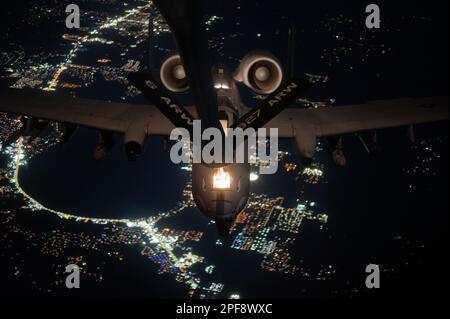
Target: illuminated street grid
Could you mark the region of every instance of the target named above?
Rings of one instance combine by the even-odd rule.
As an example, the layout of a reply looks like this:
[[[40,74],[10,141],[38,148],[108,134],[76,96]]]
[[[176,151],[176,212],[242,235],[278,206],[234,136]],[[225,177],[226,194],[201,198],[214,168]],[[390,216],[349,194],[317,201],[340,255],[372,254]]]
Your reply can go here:
[[[31,143],[21,138],[10,145],[2,148],[1,155],[5,164],[0,170],[0,198],[8,209],[0,209],[0,221],[5,230],[0,238],[2,249],[1,256],[6,256],[15,261],[14,275],[24,277],[29,277],[35,290],[48,289],[49,292],[64,284],[64,266],[70,263],[75,263],[81,266],[83,274],[98,282],[103,282],[103,270],[108,259],[124,262],[126,251],[122,247],[139,247],[141,255],[157,266],[157,273],[162,274],[172,274],[177,281],[186,284],[189,296],[204,298],[219,296],[224,288],[224,284],[211,281],[207,275],[213,275],[216,266],[192,245],[203,240],[204,231],[175,229],[168,227],[158,227],[158,222],[183,213],[188,208],[194,206],[191,189],[191,183],[187,183],[182,193],[183,199],[174,209],[160,214],[148,213],[149,217],[134,220],[126,219],[92,218],[87,214],[57,211],[42,205],[28,194],[21,186],[19,180],[20,168],[27,165],[32,158],[59,143],[60,134],[55,129],[48,136],[36,139]],[[329,219],[327,214],[317,212],[319,203],[308,200],[297,200],[296,207],[285,207],[285,197],[273,197],[263,194],[251,194],[248,208],[239,215],[230,235],[230,239],[216,241],[217,246],[229,245],[230,249],[261,255],[261,270],[269,272],[275,272],[320,280],[331,280],[336,272],[334,265],[321,265],[319,270],[313,270],[303,267],[300,261],[293,258],[291,252],[305,222],[316,222],[322,229]],[[52,265],[55,279],[51,286],[33,281],[33,271],[25,271],[26,259],[22,254],[7,254],[8,250],[14,249],[19,237],[26,242],[29,250],[38,250],[42,255],[56,258]],[[323,165],[316,163],[310,168],[300,169],[298,165],[287,161],[290,153],[280,152],[280,166],[294,179],[298,179],[301,184],[314,185],[325,182]],[[433,151],[433,141],[424,140],[411,146],[412,151],[418,154],[410,168],[404,168],[407,174],[425,174],[430,171],[430,165],[440,156]],[[22,219],[31,217],[29,212],[41,220],[47,215],[56,216],[67,225],[78,224],[87,229],[95,225],[95,235],[88,234],[83,231],[69,231],[62,227],[41,232],[29,229],[28,221],[24,223]],[[0,119],[0,142],[5,141],[10,134],[20,127],[20,121],[13,121],[2,113]],[[89,263],[91,253],[101,253],[106,260],[99,265]],[[183,166],[179,172],[189,175],[191,170],[189,166]],[[255,174],[255,182],[263,180]],[[213,224],[207,231],[215,231]],[[68,253],[76,248],[77,254]]]
[[[0,199],[7,209],[0,208],[0,223],[5,227],[0,239],[1,246],[0,257],[9,259],[16,265],[12,272],[19,278],[29,279],[36,291],[51,292],[64,284],[64,266],[70,263],[76,263],[81,267],[83,275],[88,276],[97,282],[102,282],[107,260],[124,261],[127,247],[139,247],[142,257],[157,265],[158,274],[171,274],[178,281],[186,285],[189,296],[204,298],[219,296],[224,289],[224,285],[205,277],[214,273],[216,267],[192,247],[193,243],[201,242],[205,236],[203,232],[158,227],[159,221],[181,214],[188,208],[194,206],[189,182],[183,191],[183,200],[170,211],[135,220],[91,218],[81,212],[61,212],[42,205],[22,188],[19,182],[20,168],[25,165],[34,157],[60,142],[61,133],[57,125],[52,124],[54,130],[47,136],[30,142],[20,139],[1,148],[4,165],[0,167]],[[99,76],[106,81],[114,81],[123,85],[125,94],[122,99],[139,95],[136,89],[129,85],[124,74],[142,69],[138,54],[148,39],[148,20],[152,20],[154,36],[170,32],[149,1],[134,1],[124,5],[124,12],[114,17],[106,17],[99,13],[99,22],[90,27],[83,28],[83,34],[66,33],[61,38],[68,48],[66,53],[56,52],[26,56],[19,45],[7,52],[0,52],[0,68],[4,78],[11,79],[13,88],[32,88],[51,91],[62,89],[77,95],[78,90],[91,87]],[[286,207],[284,197],[272,198],[264,194],[252,194],[248,208],[239,215],[231,234],[230,249],[261,255],[261,270],[324,280],[332,279],[336,272],[333,265],[323,265],[317,272],[302,268],[299,262],[292,257],[290,252],[305,222],[315,222],[321,229],[327,223],[328,215],[318,211],[319,204],[305,199],[301,193],[295,207]],[[53,257],[52,269],[55,279],[52,284],[39,282],[33,278],[33,270],[26,267],[26,258],[22,253],[8,254],[18,240],[26,242],[29,251],[38,250],[42,255]],[[356,42],[336,35],[337,49],[323,52],[321,59],[332,65],[344,59],[356,48],[367,48],[365,58],[379,54],[387,54],[392,50],[382,44],[369,46],[360,44],[368,40],[362,37]],[[315,163],[312,167],[303,169],[296,164],[288,162],[290,153],[280,152],[280,167],[295,180],[302,184],[315,185],[326,182],[323,164]],[[413,146],[420,153],[414,166],[406,169],[407,174],[427,173],[431,162],[440,155],[435,154],[427,140]],[[49,214],[63,220],[65,226],[52,230],[32,231],[23,223],[23,218],[47,218]],[[2,144],[21,126],[20,119],[0,113],[0,140]],[[120,48],[119,59],[108,56],[97,56],[88,64],[78,64],[79,55],[88,55],[90,49],[96,47],[99,53],[114,47]],[[320,25],[318,32],[332,31],[338,33],[336,26],[354,23],[343,16],[339,16]],[[217,38],[210,41],[210,46],[220,53],[226,38]],[[93,229],[97,235],[88,234],[83,231],[69,231],[70,227],[78,225]],[[89,255],[99,253],[105,261],[99,264],[91,264]],[[207,21],[208,28],[221,21],[221,17],[213,16]],[[324,81],[324,77],[311,75],[311,80]],[[225,240],[217,240],[216,245],[225,247]],[[190,174],[191,168],[181,167],[183,173]],[[154,49],[167,51],[155,42]],[[252,173],[252,181],[257,182],[258,176]],[[230,38],[237,38],[240,34],[230,34]],[[234,294],[229,298],[239,298],[239,294]],[[94,15],[91,11],[85,14]]]
[[[199,289],[200,296],[215,296],[223,290],[223,284],[213,282],[204,286],[200,275],[191,270],[197,264],[204,264],[204,273],[212,274],[216,265],[208,264],[206,258],[194,252],[189,243],[202,241],[203,232],[180,230],[168,228],[159,229],[157,223],[162,220],[183,213],[183,210],[193,205],[191,187],[189,182],[183,191],[184,200],[175,208],[167,212],[136,220],[122,219],[90,218],[86,215],[58,211],[45,207],[29,195],[20,185],[20,167],[26,165],[32,157],[59,143],[58,133],[55,129],[48,137],[35,139],[31,144],[26,139],[20,138],[12,144],[2,149],[2,153],[7,159],[7,166],[0,169],[0,193],[3,200],[13,200],[17,202],[17,211],[1,211],[2,223],[7,226],[8,231],[1,239],[6,248],[13,248],[13,239],[8,236],[24,235],[32,246],[38,246],[43,255],[64,258],[67,250],[74,247],[95,251],[107,251],[107,256],[122,261],[124,254],[113,248],[117,245],[126,245],[141,246],[141,254],[159,266],[158,273],[163,274],[168,273],[174,275],[176,280],[187,285],[191,296]],[[260,267],[267,271],[276,271],[288,274],[296,274],[301,270],[290,257],[289,246],[295,242],[295,235],[299,233],[301,224],[304,219],[326,223],[327,215],[316,214],[312,209],[315,204],[307,202],[293,209],[283,208],[283,197],[272,199],[265,195],[252,195],[249,206],[239,217],[231,235],[234,239],[231,248],[258,252],[264,257]],[[18,226],[14,221],[17,216],[26,212],[33,212],[37,214],[48,213],[55,215],[67,222],[100,225],[100,237],[95,237],[83,234],[64,231],[60,229],[45,233],[37,233]],[[86,266],[86,256],[68,256],[64,261],[68,263],[76,263],[82,267],[83,274],[87,275],[99,282],[104,278],[99,268],[93,270]],[[20,121],[12,121],[2,114],[1,125],[9,129],[1,131],[0,137],[3,142],[9,134],[20,126]],[[64,264],[54,265],[55,274],[57,279],[54,283],[54,288],[63,284]],[[17,127],[6,126],[10,123],[16,123]],[[18,266],[17,275],[22,274]],[[282,158],[287,153],[279,153]],[[22,258],[17,264],[24,263]],[[36,285],[35,289],[42,289]]]
[[[143,50],[147,53],[149,26],[149,20],[152,24],[152,38],[156,40],[152,48],[167,53],[171,51],[158,45],[158,36],[171,32],[160,14],[155,9],[151,1],[136,0],[131,4],[124,4],[125,9],[122,15],[111,17],[103,17],[99,11],[94,14],[104,19],[91,27],[81,28],[82,34],[68,32],[62,35],[63,45],[67,47],[68,53],[59,52],[26,56],[22,49],[19,45],[13,50],[6,52],[0,52],[0,67],[4,66],[5,76],[13,81],[12,88],[22,89],[31,88],[49,91],[64,89],[76,95],[77,90],[91,87],[99,77],[108,82],[117,82],[124,86],[125,95],[122,99],[139,95],[139,91],[128,83],[125,74],[142,70]],[[211,39],[209,46],[220,54],[224,39]],[[205,23],[210,27],[222,19],[212,15]],[[89,56],[89,63],[79,64],[80,59]],[[93,12],[88,12],[84,15],[93,16]],[[50,62],[55,60],[61,60],[57,64]],[[91,59],[94,51],[97,56]],[[230,37],[237,37],[237,35],[230,35]]]

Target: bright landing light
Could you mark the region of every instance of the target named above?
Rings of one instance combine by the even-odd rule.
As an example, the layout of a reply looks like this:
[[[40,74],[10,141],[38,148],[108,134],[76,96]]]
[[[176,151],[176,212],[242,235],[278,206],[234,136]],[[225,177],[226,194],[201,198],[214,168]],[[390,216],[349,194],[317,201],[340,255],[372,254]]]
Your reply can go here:
[[[229,173],[225,172],[223,168],[216,169],[213,178],[213,189],[225,190],[231,188],[231,177]]]

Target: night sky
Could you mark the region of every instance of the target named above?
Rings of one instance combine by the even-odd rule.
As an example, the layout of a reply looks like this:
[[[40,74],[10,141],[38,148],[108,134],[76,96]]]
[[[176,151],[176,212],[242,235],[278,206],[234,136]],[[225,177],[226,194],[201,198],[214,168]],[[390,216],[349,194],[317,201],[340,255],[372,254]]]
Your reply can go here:
[[[330,215],[326,233],[319,231],[317,225],[305,224],[297,239],[293,256],[314,268],[322,264],[335,264],[339,273],[334,281],[317,282],[261,272],[255,256],[249,256],[209,245],[199,246],[218,267],[216,280],[241,290],[244,297],[398,297],[439,296],[448,278],[448,122],[418,126],[416,132],[418,140],[427,140],[441,157],[430,165],[437,176],[405,174],[405,169],[414,165],[416,154],[409,141],[404,128],[384,130],[379,136],[383,152],[375,157],[368,155],[354,135],[345,136],[344,148],[349,164],[344,168],[335,167],[328,152],[320,152],[315,160],[324,164],[328,183],[307,189],[308,196]],[[314,100],[335,98],[337,106],[377,99],[448,95],[448,1],[377,1],[381,9],[382,29],[370,31],[364,28],[366,2],[306,1],[268,0],[263,1],[211,1],[207,4],[206,15],[214,14],[225,18],[210,34],[211,39],[238,32],[245,35],[224,41],[223,56],[210,51],[213,61],[227,63],[231,69],[237,68],[239,58],[255,48],[268,49],[284,63],[287,52],[287,29],[291,23],[297,28],[295,72],[298,77],[304,74],[329,75],[331,81],[313,86],[305,97]],[[134,163],[127,163],[123,149],[122,137],[115,136],[116,144],[104,160],[98,163],[91,159],[98,132],[81,128],[68,144],[54,147],[34,158],[21,172],[21,181],[24,188],[48,207],[59,210],[88,211],[95,216],[120,218],[143,217],[149,210],[160,212],[172,208],[179,199],[187,177],[177,166],[172,164],[160,138],[153,138],[148,141],[143,155]],[[143,265],[131,260],[113,273],[119,282],[106,282],[104,286],[92,285],[87,295],[163,297],[184,297],[184,290],[169,277],[150,275]],[[2,48],[16,41],[30,46],[25,50],[53,50],[66,30],[50,29],[52,22],[45,23],[47,30],[37,30],[47,35],[41,42],[28,33],[26,27],[12,27],[20,12],[19,5],[8,2],[2,28],[10,28],[9,36],[1,38]],[[275,176],[263,177],[251,187],[253,192],[286,197],[287,205],[295,205],[296,195],[305,187],[282,172]],[[353,293],[350,289],[365,281],[364,267],[370,263],[378,263],[395,270],[383,273],[381,290]],[[169,222],[174,227],[204,230],[209,222],[199,213],[194,210]],[[93,98],[119,100],[121,92],[99,82],[94,90],[83,90],[79,96]],[[28,288],[26,282],[16,283],[13,276],[5,276],[6,290],[1,282],[3,297],[9,289],[15,295]],[[290,141],[282,141],[282,148],[293,153],[299,163],[300,158]],[[243,87],[241,92],[248,106],[257,103]],[[161,46],[172,47],[169,36],[160,38]],[[147,103],[143,96],[127,100],[131,103]],[[209,229],[207,239],[214,243],[218,236]],[[346,17],[345,22],[339,23],[326,24],[340,17]],[[163,58],[163,53],[153,52],[156,63]],[[147,55],[143,48],[142,63],[148,64]],[[187,104],[192,99],[188,96],[180,98]],[[135,271],[132,280],[127,275],[128,271]],[[415,185],[413,192],[408,185]],[[24,294],[34,296],[31,291]]]

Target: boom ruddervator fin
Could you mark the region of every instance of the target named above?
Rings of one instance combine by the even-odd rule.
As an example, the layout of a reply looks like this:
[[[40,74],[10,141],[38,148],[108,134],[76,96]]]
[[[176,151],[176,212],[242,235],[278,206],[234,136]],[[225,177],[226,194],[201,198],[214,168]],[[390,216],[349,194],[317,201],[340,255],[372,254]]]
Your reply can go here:
[[[175,101],[168,90],[161,86],[149,71],[149,73],[138,72],[140,73],[130,73],[128,76],[129,81],[148,99],[157,107],[160,112],[170,120],[175,127],[180,128],[186,128],[192,135],[193,123],[194,117],[180,104]]]
[[[246,114],[240,118],[234,126],[234,128],[240,128],[244,130],[248,128],[252,128],[256,130],[264,126],[279,114],[299,96],[303,95],[310,85],[309,81],[292,79],[292,80],[286,82],[280,86],[277,90],[262,101],[254,108]]]

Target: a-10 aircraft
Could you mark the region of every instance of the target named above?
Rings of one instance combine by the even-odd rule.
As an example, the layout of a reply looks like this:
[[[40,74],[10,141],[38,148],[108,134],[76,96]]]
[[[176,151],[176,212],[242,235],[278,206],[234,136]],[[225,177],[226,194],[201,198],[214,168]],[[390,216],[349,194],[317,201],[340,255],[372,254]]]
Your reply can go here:
[[[339,143],[341,134],[358,133],[366,148],[371,151],[376,149],[376,137],[371,130],[400,126],[405,126],[448,119],[448,97],[419,98],[371,101],[365,104],[319,108],[285,108],[300,98],[308,88],[309,82],[305,80],[297,80],[292,77],[293,45],[293,34],[289,45],[289,56],[284,69],[277,58],[265,51],[253,51],[243,58],[237,70],[231,72],[223,65],[210,66],[206,53],[208,49],[202,17],[202,0],[154,0],[172,31],[177,45],[177,51],[167,57],[163,62],[158,72],[129,74],[129,81],[152,102],[153,106],[139,105],[73,98],[48,93],[6,89],[0,91],[0,111],[22,115],[24,123],[21,135],[36,136],[45,129],[41,120],[59,122],[64,126],[66,139],[72,134],[76,125],[100,130],[102,138],[97,150],[101,153],[108,149],[111,133],[124,133],[125,151],[129,160],[135,160],[148,136],[168,136],[175,127],[191,129],[193,119],[202,120],[202,128],[254,128],[278,128],[279,138],[293,138],[306,166],[313,159],[318,138],[326,138],[335,161],[339,164],[346,164]],[[200,163],[193,165],[192,177],[193,197],[198,208],[202,213],[215,221],[219,234],[227,236],[237,216],[246,206],[250,190],[250,163],[237,164],[209,165]],[[242,104],[237,87],[238,82],[243,84],[257,94],[268,97],[251,109]],[[195,99],[195,108],[185,108],[174,100],[173,94],[190,91]],[[228,183],[217,186],[215,180],[218,170],[227,171]]]

